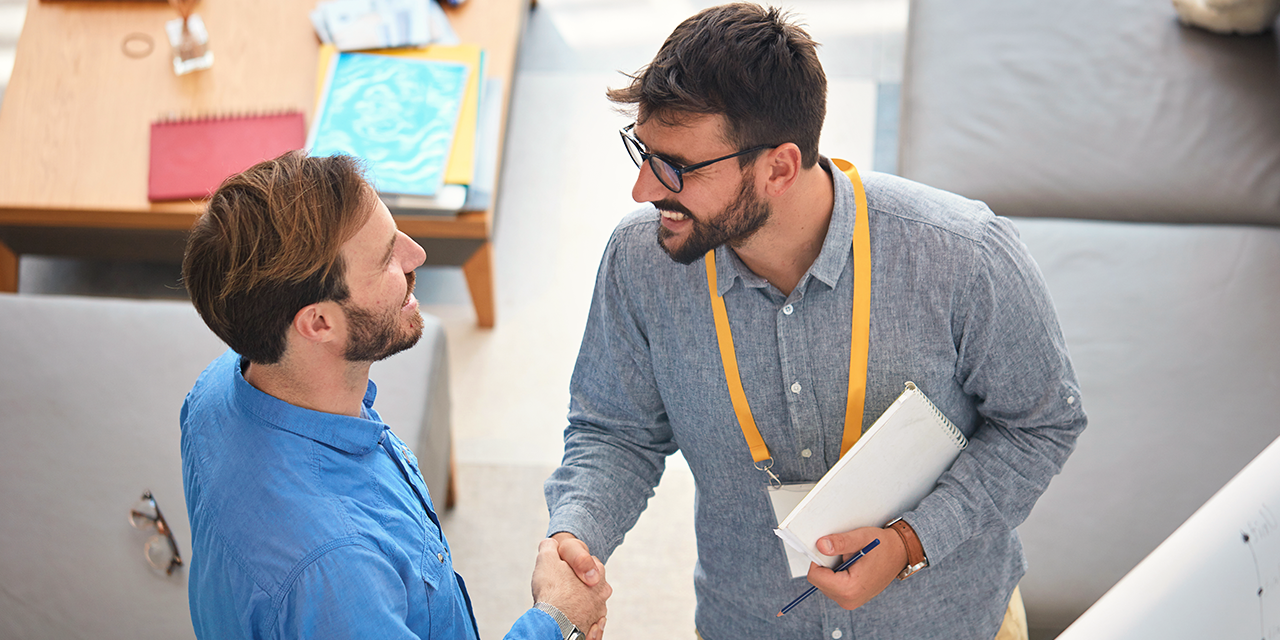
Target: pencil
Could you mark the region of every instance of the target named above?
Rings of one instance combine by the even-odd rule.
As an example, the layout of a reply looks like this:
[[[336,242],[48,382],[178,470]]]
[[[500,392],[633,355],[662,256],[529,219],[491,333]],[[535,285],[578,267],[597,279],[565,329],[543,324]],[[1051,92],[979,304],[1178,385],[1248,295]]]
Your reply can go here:
[[[847,569],[858,560],[864,556],[879,544],[879,539],[875,539],[855,554],[838,566],[834,571],[839,572]],[[818,590],[816,586],[811,587],[784,607],[775,617],[782,617],[804,600]]]

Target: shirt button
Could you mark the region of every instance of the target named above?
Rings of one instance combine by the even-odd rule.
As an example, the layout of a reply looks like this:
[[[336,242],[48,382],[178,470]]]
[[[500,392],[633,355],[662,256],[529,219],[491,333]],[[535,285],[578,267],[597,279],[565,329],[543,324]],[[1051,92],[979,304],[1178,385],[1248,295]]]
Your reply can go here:
[[[792,314],[794,310],[792,305],[788,304],[789,305],[784,306],[782,310],[785,315],[790,315]]]
[[[444,561],[444,557],[442,553],[438,553],[437,556],[439,562],[443,563]]]
[[[842,632],[840,629],[836,629],[832,632],[831,636],[833,639],[838,640],[843,636]]]
[[[800,452],[800,455],[804,458],[810,458],[812,454],[811,450],[807,448]]]
[[[799,382],[794,382],[790,388],[793,393],[799,394],[801,391],[801,386]]]

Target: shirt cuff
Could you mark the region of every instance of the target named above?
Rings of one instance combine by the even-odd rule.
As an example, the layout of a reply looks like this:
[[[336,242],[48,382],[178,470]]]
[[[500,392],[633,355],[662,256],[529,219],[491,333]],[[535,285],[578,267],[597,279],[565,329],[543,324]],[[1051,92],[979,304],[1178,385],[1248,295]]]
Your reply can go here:
[[[591,554],[599,558],[602,563],[606,562],[617,544],[607,544],[607,537],[603,529],[589,511],[577,505],[570,504],[560,507],[551,516],[547,531],[548,537],[560,532],[568,532],[586,544]]]
[[[965,524],[961,514],[960,505],[952,502],[944,493],[936,492],[926,498],[916,509],[900,516],[910,524],[920,542],[924,552],[931,565],[936,565],[958,547],[967,538],[963,534]]]
[[[531,607],[515,623],[505,640],[562,640],[563,636],[557,623],[552,616],[543,611]]]

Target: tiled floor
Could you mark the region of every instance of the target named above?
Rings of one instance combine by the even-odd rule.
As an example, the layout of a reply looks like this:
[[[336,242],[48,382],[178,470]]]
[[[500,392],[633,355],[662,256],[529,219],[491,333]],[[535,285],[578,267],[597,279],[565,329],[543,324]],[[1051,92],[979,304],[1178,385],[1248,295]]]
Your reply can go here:
[[[560,459],[568,382],[584,324],[597,264],[610,231],[623,215],[638,206],[628,197],[636,170],[621,146],[616,130],[627,124],[602,95],[647,62],[677,22],[714,2],[684,0],[539,0],[528,21],[514,93],[494,240],[497,327],[477,330],[465,283],[457,269],[423,268],[416,289],[426,311],[441,317],[448,333],[460,491],[459,506],[443,520],[460,570],[471,588],[483,637],[500,637],[529,603],[529,581],[537,540],[543,535],[547,517],[540,484]],[[786,3],[823,45],[819,53],[830,78],[829,116],[822,151],[871,168],[876,154],[877,85],[900,81],[908,0],[797,0]],[[616,593],[610,604],[609,638],[693,637],[692,477],[677,455],[643,518],[607,566]],[[181,296],[175,267],[168,265],[92,263],[24,257],[20,286],[24,292],[138,296]],[[21,16],[22,0],[0,0],[0,79],[6,78]]]

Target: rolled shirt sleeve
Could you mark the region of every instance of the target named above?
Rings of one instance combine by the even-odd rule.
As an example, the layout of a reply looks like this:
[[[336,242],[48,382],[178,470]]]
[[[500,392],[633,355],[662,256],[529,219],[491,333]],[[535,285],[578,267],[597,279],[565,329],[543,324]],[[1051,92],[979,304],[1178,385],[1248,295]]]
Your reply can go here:
[[[1086,422],[1076,379],[1050,297],[1039,270],[1019,240],[1010,220],[992,217],[979,244],[975,245],[969,285],[963,289],[954,318],[957,355],[955,378],[965,394],[975,399],[977,417],[968,446],[931,494],[904,518],[914,526],[931,560],[942,559],[967,540],[983,532],[1012,530],[1024,521],[1036,501],[1065,462]]]

